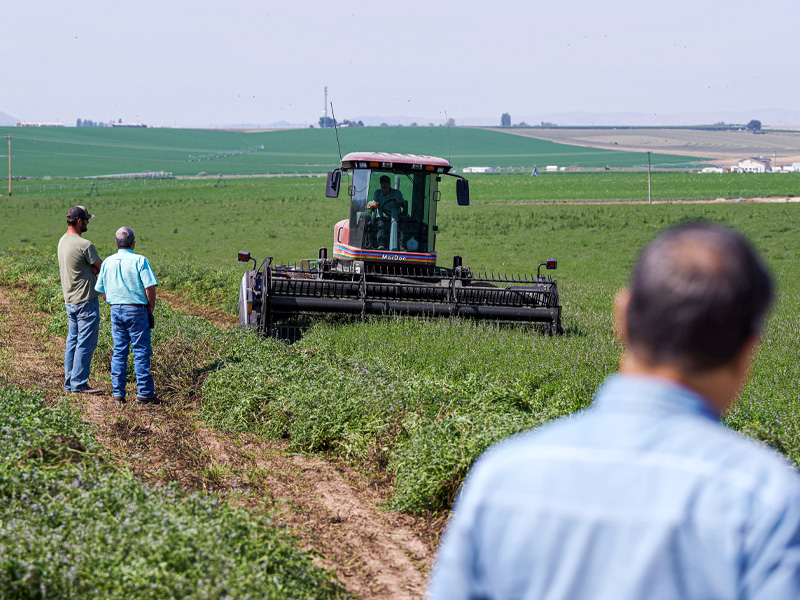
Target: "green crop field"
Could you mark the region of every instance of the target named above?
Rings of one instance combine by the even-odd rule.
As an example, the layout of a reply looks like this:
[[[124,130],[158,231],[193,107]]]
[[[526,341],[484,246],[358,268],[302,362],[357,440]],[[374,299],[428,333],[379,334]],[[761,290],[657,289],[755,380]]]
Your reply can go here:
[[[778,298],[749,381],[737,405],[724,417],[728,426],[771,445],[800,466],[800,409],[797,392],[800,369],[800,254],[796,241],[800,217],[795,203],[666,204],[519,204],[542,199],[530,191],[573,186],[567,195],[590,198],[598,192],[622,197],[641,185],[640,175],[570,175],[540,177],[474,177],[472,206],[457,207],[448,188],[440,204],[440,264],[460,253],[467,265],[496,272],[531,272],[542,259],[556,256],[565,334],[549,339],[538,330],[500,328],[486,323],[376,319],[364,324],[321,322],[292,346],[239,330],[222,330],[158,304],[152,369],[159,393],[171,402],[170,410],[192,412],[209,427],[287,442],[290,451],[340,458],[391,482],[388,509],[429,515],[447,511],[472,463],[491,443],[586,407],[603,379],[617,368],[621,347],[612,332],[611,307],[614,294],[625,283],[639,249],[667,226],[700,218],[744,231],[764,256],[778,283]],[[124,468],[112,467],[87,429],[63,400],[55,409],[28,392],[0,387],[4,411],[0,419],[0,491],[7,500],[0,514],[0,545],[10,550],[0,577],[2,595],[92,595],[105,597],[250,595],[264,597],[345,597],[344,592],[269,521],[200,494],[140,484]],[[322,198],[322,177],[281,179],[236,179],[217,189],[209,182],[180,181],[107,187],[101,197],[78,196],[73,188],[0,198],[0,214],[7,225],[0,233],[0,285],[24,292],[23,303],[51,315],[40,339],[66,335],[66,321],[54,252],[68,205],[85,202],[96,215],[87,234],[105,257],[113,251],[113,231],[124,223],[137,229],[137,251],[151,258],[162,288],[179,291],[199,302],[235,313],[239,278],[245,266],[234,261],[238,249],[289,260],[314,255],[318,246],[331,244],[333,222],[347,213],[346,201]],[[111,341],[107,307],[102,308],[100,341],[93,366],[94,379],[108,388]],[[703,175],[664,174],[658,185],[701,196],[710,193]],[[757,196],[796,180],[788,176],[752,175],[738,180]],[[6,345],[0,346],[0,375],[12,369]],[[79,462],[56,442],[64,439],[82,450]],[[260,474],[244,472],[243,483]]]
[[[286,130],[252,133],[231,131],[127,128],[26,128],[0,127],[0,137],[12,136],[12,177],[78,177],[146,172],[164,172],[179,175],[253,173],[321,173],[339,164],[335,132],[331,129]],[[339,131],[342,153],[354,151],[383,151],[434,155],[449,158],[456,167],[478,166],[529,167],[550,165],[592,167],[631,167],[647,165],[647,154],[585,148],[479,129],[435,127],[369,127],[365,128],[344,128]],[[655,165],[672,166],[703,160],[697,157],[652,154],[651,160]]]
[[[292,449],[340,456],[363,467],[391,474],[395,485],[392,507],[413,512],[446,509],[473,459],[492,442],[586,406],[600,382],[615,369],[621,350],[611,331],[612,296],[625,282],[639,249],[665,227],[697,218],[734,227],[747,235],[765,257],[778,282],[779,299],[764,336],[762,349],[738,406],[725,417],[729,426],[772,444],[800,465],[800,416],[796,383],[800,378],[800,255],[796,240],[800,219],[797,204],[778,203],[570,205],[514,203],[540,199],[526,191],[545,184],[576,185],[569,195],[593,197],[600,193],[623,197],[642,183],[633,173],[617,180],[572,174],[538,178],[474,178],[472,207],[457,207],[447,189],[440,204],[439,261],[446,266],[456,253],[472,268],[510,273],[531,272],[545,258],[556,256],[566,335],[549,339],[539,332],[463,322],[413,322],[400,319],[358,324],[320,324],[293,347],[240,332],[210,334],[167,326],[154,355],[168,352],[170,335],[180,335],[182,352],[201,361],[194,368],[210,372],[202,387],[202,418],[212,426],[288,440]],[[85,202],[97,216],[87,234],[104,256],[113,251],[113,230],[126,223],[137,230],[137,250],[151,259],[163,287],[182,290],[199,301],[235,311],[239,277],[245,267],[234,260],[240,248],[286,260],[315,256],[317,247],[331,244],[333,223],[347,213],[346,201],[322,198],[322,178],[282,180],[232,180],[226,188],[215,188],[208,182],[179,182],[107,189],[99,199],[67,193],[24,194],[2,199],[1,213],[7,226],[0,234],[4,281],[29,280],[38,306],[54,313],[51,331],[64,334],[64,321],[54,255],[68,205]],[[797,186],[795,175],[750,175],[732,179],[676,174],[657,183],[689,194],[717,196],[714,186],[730,181],[756,195],[773,194],[777,185]]]
[[[65,211],[73,204],[84,204],[98,217],[91,222],[89,235],[103,255],[114,251],[113,234],[123,224],[136,229],[140,248],[161,263],[231,269],[237,250],[246,249],[258,257],[269,255],[286,262],[316,256],[319,246],[332,247],[334,223],[348,215],[346,192],[337,199],[325,198],[323,177],[230,179],[225,187],[215,187],[214,180],[197,181],[177,180],[118,182],[101,187],[101,196],[85,196],[91,185],[49,182],[20,189],[11,199],[0,198],[0,213],[11,226],[0,230],[0,248],[32,247],[51,252],[63,231]],[[548,255],[560,249],[561,234],[553,234],[571,214],[579,214],[584,208],[548,207],[532,204],[554,200],[596,200],[618,201],[647,199],[647,175],[640,173],[600,173],[504,176],[478,175],[470,176],[471,207],[455,205],[453,178],[444,178],[437,242],[441,265],[448,266],[454,253],[464,256],[465,263],[481,269],[511,268],[525,271],[529,248]],[[653,200],[702,199],[800,195],[800,174],[706,174],[656,173],[653,177]],[[704,207],[666,207],[662,210],[702,212]],[[628,209],[589,208],[593,213],[609,209],[620,215]],[[524,232],[544,230],[544,234],[528,237]]]

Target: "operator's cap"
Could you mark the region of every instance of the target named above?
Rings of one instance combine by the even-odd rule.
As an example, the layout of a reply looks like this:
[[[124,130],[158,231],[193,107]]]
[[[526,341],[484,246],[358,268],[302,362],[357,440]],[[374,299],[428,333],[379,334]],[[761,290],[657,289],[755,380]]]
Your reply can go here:
[[[96,217],[89,213],[87,209],[83,206],[74,206],[69,209],[67,214],[67,218],[71,220],[86,219],[91,219]]]

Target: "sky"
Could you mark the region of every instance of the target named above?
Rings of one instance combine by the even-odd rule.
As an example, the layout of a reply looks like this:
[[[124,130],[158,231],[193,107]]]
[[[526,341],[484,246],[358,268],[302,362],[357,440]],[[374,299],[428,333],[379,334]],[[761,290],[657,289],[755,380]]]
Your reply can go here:
[[[564,0],[498,0],[310,1],[240,0],[217,1],[141,0],[134,2],[28,0],[4,3],[0,35],[0,111],[24,121],[50,121],[73,125],[78,120],[141,122],[154,126],[213,127],[240,124],[315,124],[323,113],[325,85],[337,119],[405,116],[440,122],[452,117],[458,123],[482,118],[499,125],[501,113],[509,113],[514,123],[527,117],[578,112],[603,113],[635,112],[654,116],[685,112],[721,114],[774,108],[800,111],[800,66],[797,28],[800,6],[799,0],[774,0],[766,5],[742,0],[673,0],[669,2]]]

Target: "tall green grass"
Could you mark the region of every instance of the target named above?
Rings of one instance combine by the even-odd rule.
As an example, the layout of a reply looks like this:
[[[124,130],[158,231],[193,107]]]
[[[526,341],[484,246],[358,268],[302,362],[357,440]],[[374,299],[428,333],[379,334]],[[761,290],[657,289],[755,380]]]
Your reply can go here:
[[[324,198],[322,177],[230,180],[228,187],[214,187],[213,181],[189,181],[141,186],[116,186],[99,197],[73,192],[15,195],[0,202],[0,215],[10,226],[0,230],[0,249],[32,248],[53,253],[66,228],[66,209],[75,204],[86,205],[95,216],[84,237],[93,241],[103,257],[116,251],[113,233],[124,224],[133,228],[137,235],[137,251],[150,258],[157,275],[161,274],[202,296],[205,280],[219,277],[217,270],[240,274],[246,267],[235,262],[238,250],[250,250],[254,257],[272,256],[278,261],[289,262],[316,257],[319,247],[333,247],[333,225],[350,214],[345,191],[339,199]],[[577,173],[548,175],[537,178],[522,176],[471,176],[471,207],[456,206],[454,184],[446,177],[438,210],[437,247],[440,265],[449,266],[455,253],[464,257],[464,264],[478,269],[530,271],[547,255],[568,259],[561,264],[569,270],[576,260],[605,263],[605,255],[590,253],[601,238],[625,236],[638,243],[668,223],[684,218],[730,219],[734,222],[745,222],[739,215],[762,214],[766,220],[795,215],[794,205],[729,206],[544,206],[519,203],[542,202],[557,199],[585,200],[589,199],[626,200],[647,198],[646,174],[602,174]],[[666,173],[654,175],[653,198],[732,198],[800,193],[800,174],[694,174]]]
[[[308,555],[296,549],[292,539],[264,518],[254,516],[205,494],[188,493],[175,486],[156,487],[137,482],[127,470],[113,466],[103,453],[87,425],[64,403],[49,409],[39,396],[14,388],[0,387],[0,512],[0,595],[5,598],[227,598],[333,598],[345,595],[328,574],[314,566]]]
[[[506,436],[586,406],[602,379],[615,369],[620,350],[611,332],[612,295],[626,282],[640,248],[666,227],[699,218],[741,230],[764,256],[778,283],[779,297],[750,380],[738,404],[725,419],[730,426],[778,447],[800,466],[796,382],[800,377],[800,347],[797,316],[800,312],[800,253],[796,241],[800,220],[795,204],[551,206],[514,205],[497,195],[466,208],[440,201],[440,255],[462,254],[465,263],[478,270],[531,273],[544,258],[559,258],[558,281],[567,335],[549,339],[535,331],[498,329],[486,324],[393,320],[341,326],[321,325],[292,347],[243,332],[204,332],[193,326],[175,335],[183,356],[198,355],[197,367],[208,374],[200,394],[202,417],[214,426],[286,440],[297,451],[326,453],[348,458],[367,469],[391,474],[397,487],[391,506],[408,511],[445,510],[471,462],[490,444]],[[149,199],[140,213],[132,213],[138,198],[119,198],[102,206],[103,219],[123,221],[118,215],[140,215],[143,254],[152,256],[157,275],[162,265],[186,275],[176,287],[201,288],[203,297],[232,306],[238,291],[238,275],[245,267],[233,264],[232,251],[246,244],[256,228],[276,237],[254,237],[262,247],[249,246],[258,257],[276,249],[297,257],[314,235],[329,236],[333,201],[315,201],[298,194],[297,200],[259,199],[256,185],[238,198],[215,191]],[[215,234],[204,255],[199,244],[175,244],[161,221],[153,220],[179,211],[194,223],[214,222]],[[35,259],[19,273],[53,292],[55,259],[50,253],[50,279],[43,278],[46,259]],[[7,254],[5,270],[25,261],[29,254]],[[256,226],[256,215],[270,215]],[[172,332],[159,343],[172,343]],[[40,208],[51,200],[37,199]]]

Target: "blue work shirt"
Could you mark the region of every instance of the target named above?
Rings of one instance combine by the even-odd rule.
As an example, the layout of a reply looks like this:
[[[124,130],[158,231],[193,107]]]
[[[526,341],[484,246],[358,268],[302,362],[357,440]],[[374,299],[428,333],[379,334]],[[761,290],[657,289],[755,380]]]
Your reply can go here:
[[[95,290],[106,295],[106,301],[110,304],[149,304],[145,292],[146,288],[159,285],[147,258],[135,254],[131,249],[119,249],[117,253],[108,257],[103,263],[97,278]]]
[[[606,380],[590,409],[502,442],[477,460],[457,501],[438,555],[429,591],[431,599],[452,598],[566,600],[652,600],[731,599],[796,600],[800,597],[800,477],[778,453],[722,426],[710,405],[693,391],[661,379],[617,374]]]

